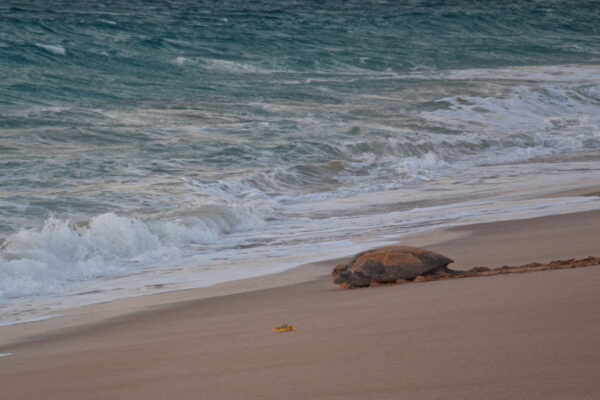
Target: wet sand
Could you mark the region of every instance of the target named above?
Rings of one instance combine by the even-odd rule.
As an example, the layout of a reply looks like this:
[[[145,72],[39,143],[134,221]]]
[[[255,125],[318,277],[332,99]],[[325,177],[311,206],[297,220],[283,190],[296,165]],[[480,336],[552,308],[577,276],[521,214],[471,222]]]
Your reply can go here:
[[[0,329],[3,343],[0,353],[13,353],[0,359],[0,386],[5,399],[308,399],[325,398],[382,399],[600,399],[600,266],[563,270],[429,282],[351,290],[336,290],[328,275],[335,262],[325,262],[267,278],[237,282],[213,292],[227,295],[209,297],[204,289],[166,295],[160,305],[140,306],[149,299],[135,299],[79,309],[63,322],[28,324]],[[476,266],[494,267],[600,255],[600,211],[477,225],[413,237],[409,245],[423,245],[457,260],[452,268],[467,269]],[[283,322],[297,326],[296,332],[272,334],[271,329]],[[299,283],[281,287],[286,281]]]

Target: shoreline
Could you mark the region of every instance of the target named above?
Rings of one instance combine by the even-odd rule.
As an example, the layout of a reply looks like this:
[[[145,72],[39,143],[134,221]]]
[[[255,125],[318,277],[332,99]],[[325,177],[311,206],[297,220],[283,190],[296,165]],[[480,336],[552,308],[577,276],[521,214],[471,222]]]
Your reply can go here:
[[[21,344],[67,333],[99,324],[109,320],[125,318],[130,315],[150,311],[155,308],[176,307],[178,303],[197,301],[296,285],[330,277],[331,270],[337,264],[346,262],[353,254],[344,257],[324,260],[300,265],[291,269],[271,274],[221,283],[206,287],[175,290],[120,299],[61,310],[40,318],[15,324],[0,326],[0,352],[8,346]],[[506,241],[507,237],[514,238],[515,233],[510,231],[511,224],[532,221],[558,221],[563,224],[574,216],[582,216],[585,220],[588,215],[597,219],[600,227],[600,210],[544,216],[532,218],[478,223],[409,234],[397,243],[420,247],[425,247],[460,261],[450,266],[460,270],[464,270],[483,265],[476,261],[481,259],[481,254],[470,252],[459,246],[462,251],[460,255],[455,255],[454,248],[456,243],[467,238],[477,244],[478,232],[497,237],[498,244]],[[507,265],[531,262],[549,262],[561,257],[562,251],[544,248],[544,254],[535,260],[523,261],[518,257],[512,257],[510,252],[496,248],[493,261],[484,266],[495,268]],[[594,186],[566,192],[560,192],[560,196],[595,196],[598,189]],[[580,248],[588,248],[592,244],[585,242],[582,247],[574,243],[569,244],[570,248],[576,250],[569,258],[586,257],[593,254],[587,254]],[[534,228],[535,234],[539,234],[544,228]],[[533,232],[527,230],[525,237]],[[587,236],[593,242],[593,235]],[[597,253],[600,257],[600,243]],[[482,248],[476,245],[475,249]]]

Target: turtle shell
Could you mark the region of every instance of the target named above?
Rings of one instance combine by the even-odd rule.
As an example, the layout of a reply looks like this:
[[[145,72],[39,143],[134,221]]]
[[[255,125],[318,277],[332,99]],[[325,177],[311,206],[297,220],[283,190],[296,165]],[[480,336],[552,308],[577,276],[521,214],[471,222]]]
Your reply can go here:
[[[431,251],[419,248],[406,246],[386,246],[361,252],[354,256],[346,266],[336,266],[333,272],[334,278],[334,283],[345,283],[355,286],[367,286],[371,282],[393,282],[399,279],[410,280],[420,275],[426,274],[439,269],[443,269],[454,260]]]

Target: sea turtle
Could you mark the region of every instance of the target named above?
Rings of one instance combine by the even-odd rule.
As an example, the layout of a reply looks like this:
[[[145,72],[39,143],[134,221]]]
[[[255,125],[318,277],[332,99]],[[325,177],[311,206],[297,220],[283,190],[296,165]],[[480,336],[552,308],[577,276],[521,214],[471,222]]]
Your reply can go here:
[[[391,283],[400,280],[412,280],[418,276],[433,276],[461,274],[461,272],[452,270],[446,266],[454,261],[442,255],[420,248],[405,246],[385,246],[361,252],[354,256],[347,265],[337,265],[332,272],[335,284],[340,284],[350,287],[360,287],[367,286],[372,283]]]

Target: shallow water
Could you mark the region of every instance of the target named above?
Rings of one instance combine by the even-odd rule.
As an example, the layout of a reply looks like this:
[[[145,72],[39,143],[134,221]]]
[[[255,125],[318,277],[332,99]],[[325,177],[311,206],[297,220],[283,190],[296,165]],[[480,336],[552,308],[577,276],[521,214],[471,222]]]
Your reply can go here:
[[[531,199],[553,190],[597,182],[599,163],[584,153],[600,149],[600,7],[594,1],[511,1],[498,4],[464,1],[442,4],[424,1],[394,2],[240,2],[144,1],[52,2],[27,0],[0,4],[0,294],[3,323],[37,317],[52,309],[165,290],[201,286],[273,272],[316,259],[349,254],[414,231],[466,223],[600,208],[596,197]],[[559,157],[575,153],[567,162]]]

